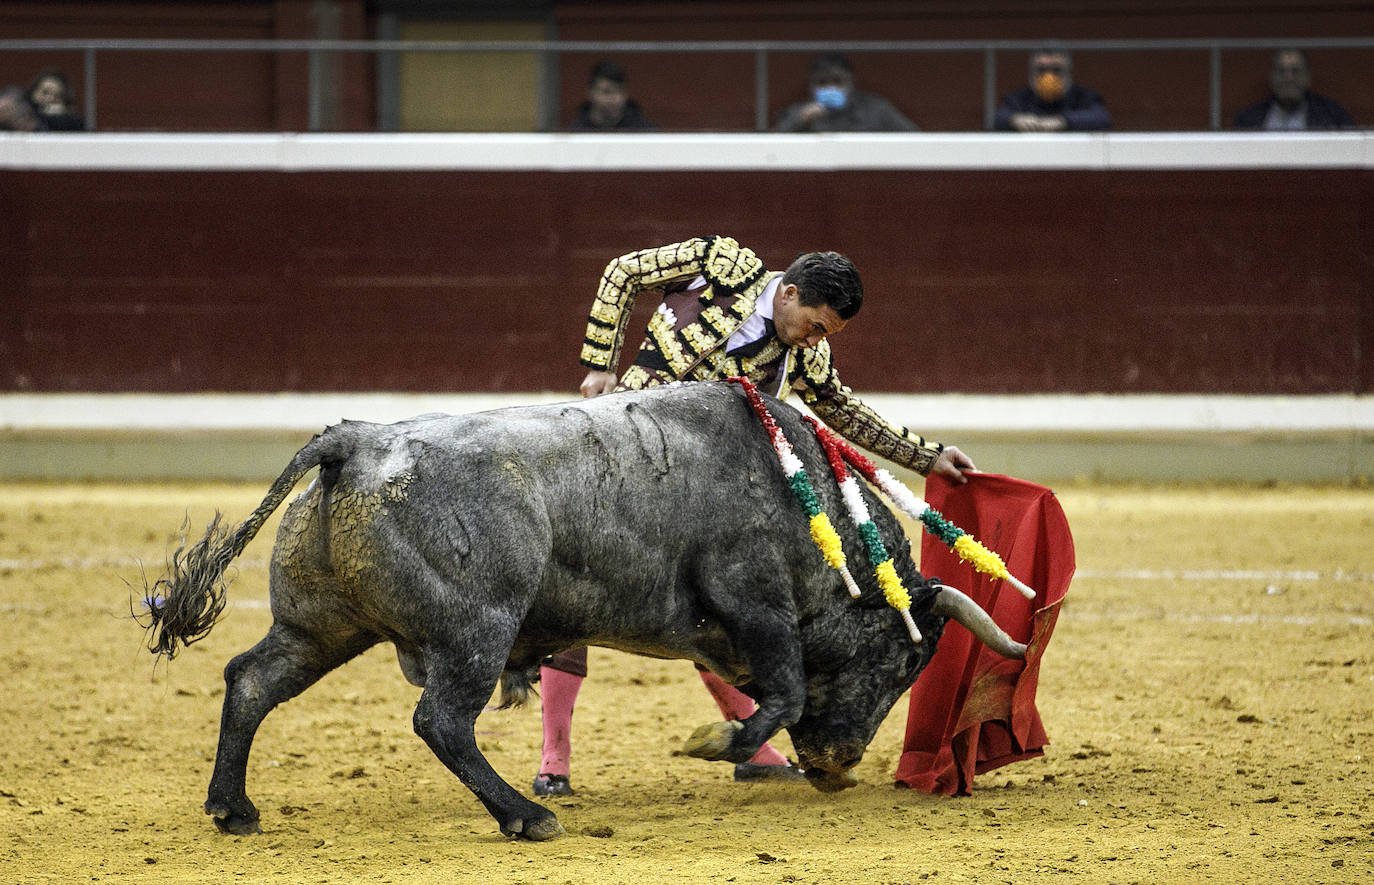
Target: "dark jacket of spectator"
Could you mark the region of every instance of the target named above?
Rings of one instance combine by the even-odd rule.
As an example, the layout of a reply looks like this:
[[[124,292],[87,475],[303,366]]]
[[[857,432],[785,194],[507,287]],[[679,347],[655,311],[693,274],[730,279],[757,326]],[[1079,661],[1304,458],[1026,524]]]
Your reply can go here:
[[[86,127],[83,115],[72,113],[44,113],[40,112],[36,115],[42,124],[40,128],[55,132],[62,131],[85,131]]]
[[[1348,129],[1356,127],[1353,119],[1343,106],[1329,98],[1309,91],[1305,93],[1306,115],[1306,130]],[[1235,116],[1234,127],[1238,129],[1264,129],[1266,119],[1278,100],[1271,95],[1264,100],[1244,108]]]
[[[1068,131],[1086,131],[1109,130],[1113,124],[1100,93],[1074,83],[1058,101],[1048,103],[1040,99],[1030,87],[1005,95],[995,115],[994,128],[1001,131],[1013,131],[1009,120],[1014,113],[1029,113],[1045,116],[1058,115],[1063,117]]]
[[[645,114],[638,103],[631,99],[626,101],[623,114],[615,124],[610,126],[599,125],[591,118],[592,104],[589,100],[582,103],[575,118],[568,126],[568,132],[653,131],[657,128]]]

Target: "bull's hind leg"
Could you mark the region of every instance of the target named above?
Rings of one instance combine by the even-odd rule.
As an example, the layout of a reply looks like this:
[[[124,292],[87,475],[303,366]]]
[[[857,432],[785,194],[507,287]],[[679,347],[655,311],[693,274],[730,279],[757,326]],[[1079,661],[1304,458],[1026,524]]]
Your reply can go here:
[[[204,808],[222,832],[244,835],[261,832],[258,811],[246,795],[246,766],[256,730],[271,709],[301,693],[324,675],[379,641],[368,633],[322,638],[277,622],[258,644],[229,662],[225,670],[226,686],[216,760]]]
[[[426,652],[427,680],[414,714],[414,729],[445,766],[469,788],[497,821],[503,834],[538,841],[550,839],[565,833],[554,814],[546,808],[523,797],[497,774],[478,748],[474,732],[476,718],[490,698],[505,664],[505,653],[496,655],[467,648],[438,650],[431,648]],[[500,629],[478,631],[472,635],[496,636]]]

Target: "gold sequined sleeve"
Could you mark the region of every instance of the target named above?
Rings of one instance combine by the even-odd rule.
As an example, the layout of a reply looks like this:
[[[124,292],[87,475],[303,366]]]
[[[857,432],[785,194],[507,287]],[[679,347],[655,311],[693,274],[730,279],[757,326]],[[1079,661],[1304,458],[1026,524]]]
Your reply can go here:
[[[727,237],[707,236],[627,254],[612,260],[603,273],[589,318],[580,359],[581,364],[592,369],[615,372],[620,359],[627,325],[637,295],[644,290],[657,288],[677,280],[704,275],[714,291],[739,292],[762,276],[767,270],[753,252]]]
[[[833,364],[828,341],[823,341],[816,347],[801,351],[802,399],[817,417],[850,442],[869,452],[926,476],[943,449],[943,445],[925,439],[902,426],[888,421],[863,402],[841,382]]]

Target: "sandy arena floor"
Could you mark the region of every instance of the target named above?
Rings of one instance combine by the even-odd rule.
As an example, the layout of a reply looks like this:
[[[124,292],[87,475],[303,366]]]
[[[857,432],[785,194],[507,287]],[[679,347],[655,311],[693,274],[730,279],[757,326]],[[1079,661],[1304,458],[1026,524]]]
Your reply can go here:
[[[858,768],[863,785],[830,797],[808,787],[734,784],[728,766],[675,755],[691,728],[719,716],[690,666],[595,650],[575,721],[574,798],[555,803],[568,836],[543,845],[506,841],[473,796],[445,770],[410,729],[418,690],[404,682],[389,646],[374,649],[269,716],[258,734],[249,768],[249,792],[262,812],[262,836],[221,836],[201,810],[217,735],[224,663],[262,637],[269,622],[265,566],[276,518],[241,558],[227,615],[209,638],[161,668],[141,647],[142,631],[128,619],[130,583],[142,587],[137,559],[155,573],[187,510],[196,536],[216,507],[237,524],[258,501],[266,486],[0,485],[0,883],[93,882],[222,883],[561,883],[1244,882],[1374,883],[1374,494],[1363,488],[1155,488],[1077,485],[1058,489],[1076,537],[1079,569],[1043,667],[1038,703],[1052,742],[1045,757],[984,775],[969,799],[938,798],[893,788],[891,780],[908,706],[901,699]],[[538,763],[538,702],[521,710],[483,714],[478,737],[497,771],[526,791]]]

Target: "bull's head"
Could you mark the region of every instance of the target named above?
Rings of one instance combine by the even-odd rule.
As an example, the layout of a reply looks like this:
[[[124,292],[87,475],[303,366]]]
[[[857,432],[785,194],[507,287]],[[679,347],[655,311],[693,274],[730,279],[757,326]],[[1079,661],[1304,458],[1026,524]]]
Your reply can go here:
[[[825,792],[837,791],[858,783],[852,772],[891,709],[933,657],[947,619],[954,619],[995,651],[1007,657],[1024,657],[1025,646],[1013,640],[969,597],[934,580],[923,580],[909,563],[903,578],[913,597],[912,610],[923,640],[913,644],[897,612],[877,601],[837,607],[812,622],[802,633],[807,679],[807,701],[801,718],[788,729],[801,766],[812,785]]]
[[[799,762],[811,783],[823,791],[839,790],[857,783],[850,771],[862,758],[867,746],[897,700],[911,685],[934,653],[946,619],[931,612],[939,587],[925,583],[906,557],[899,557],[899,569],[912,597],[912,612],[923,638],[920,643],[913,643],[900,617],[877,593],[867,593],[862,600],[834,605],[803,627],[802,643],[807,679],[807,699],[801,718],[788,728]]]

